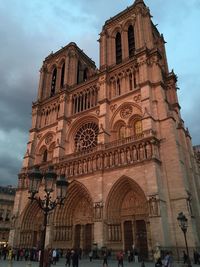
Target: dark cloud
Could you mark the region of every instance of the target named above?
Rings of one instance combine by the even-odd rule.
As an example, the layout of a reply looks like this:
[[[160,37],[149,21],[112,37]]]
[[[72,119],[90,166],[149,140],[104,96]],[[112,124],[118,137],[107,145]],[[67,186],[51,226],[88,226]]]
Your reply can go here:
[[[0,184],[5,186],[8,185],[17,185],[17,175],[19,172],[21,166],[22,160],[15,157],[17,155],[7,154],[0,154],[0,172],[1,176],[0,180]]]

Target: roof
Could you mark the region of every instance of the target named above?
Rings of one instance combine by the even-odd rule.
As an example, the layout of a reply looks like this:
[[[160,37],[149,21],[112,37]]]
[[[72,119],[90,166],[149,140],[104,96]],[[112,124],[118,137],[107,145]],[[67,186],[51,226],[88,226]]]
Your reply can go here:
[[[16,190],[17,189],[10,186],[5,187],[1,186],[0,187],[0,193],[2,193],[10,195],[15,195]]]

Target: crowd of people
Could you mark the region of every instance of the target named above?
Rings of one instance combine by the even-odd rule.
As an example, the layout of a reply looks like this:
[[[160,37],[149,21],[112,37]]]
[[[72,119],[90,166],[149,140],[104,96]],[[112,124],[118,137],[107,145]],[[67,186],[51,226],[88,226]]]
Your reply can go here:
[[[26,248],[18,248],[4,247],[0,249],[0,259],[5,260],[13,260],[20,261],[25,260],[25,261],[29,260],[34,261],[38,261],[40,256],[40,250],[38,250],[35,248],[30,249]]]
[[[65,250],[61,249],[55,249],[51,249],[45,250],[44,255],[44,260],[47,264],[47,267],[51,265],[51,264],[56,265],[60,258],[65,258],[66,261],[65,264],[66,267],[79,267],[79,261],[83,256],[89,258],[90,262],[94,259],[101,258],[103,267],[108,267],[108,263],[109,259],[113,253],[109,250],[102,250],[100,254],[97,254],[97,251],[91,251],[83,255],[83,251],[80,249],[69,249]],[[4,247],[0,249],[0,260],[26,261],[40,261],[41,250],[34,248],[18,248]],[[174,267],[172,253],[170,252],[161,253],[160,247],[156,247],[153,254],[155,263],[155,267]],[[141,256],[136,249],[130,249],[125,252],[121,250],[117,252],[115,256],[119,267],[124,267],[124,256],[129,262],[136,262],[143,261]],[[200,264],[200,253],[195,249],[193,255],[193,260],[194,264]],[[188,256],[184,250],[183,252],[182,259],[184,263],[188,263]]]

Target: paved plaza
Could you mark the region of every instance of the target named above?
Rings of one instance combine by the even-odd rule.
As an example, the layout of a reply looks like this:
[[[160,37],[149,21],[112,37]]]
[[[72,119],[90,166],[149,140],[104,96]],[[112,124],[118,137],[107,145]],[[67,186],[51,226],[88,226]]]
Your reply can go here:
[[[0,267],[38,267],[40,263],[36,262],[32,262],[18,261],[13,261],[11,264],[9,261],[5,260],[0,260]],[[102,267],[102,260],[94,260],[91,262],[90,263],[89,259],[84,259],[79,261],[79,267]],[[124,267],[141,267],[141,263],[132,263],[134,262],[129,263],[126,261],[124,261]],[[56,267],[65,267],[65,259],[63,258],[55,265],[51,265],[51,267],[55,266]],[[108,267],[118,267],[117,260],[111,260],[109,261],[108,262]],[[145,262],[145,267],[154,267],[154,263],[150,262],[146,263]]]
[[[16,261],[10,262],[6,260],[0,260],[0,267],[39,267],[39,263],[38,262],[34,262]],[[102,267],[102,260],[93,260],[91,263],[88,259],[84,259],[79,261],[79,267]],[[141,267],[142,264],[140,263],[135,263],[133,262],[129,263],[126,261],[124,261],[124,267]],[[51,265],[51,267],[55,266],[56,267],[65,267],[65,259],[61,259],[56,265]],[[112,260],[108,261],[108,267],[118,267],[117,261],[115,260]],[[153,267],[155,266],[153,262],[145,262],[145,267]],[[182,267],[183,264],[174,263],[174,267]],[[199,265],[192,265],[197,267]]]

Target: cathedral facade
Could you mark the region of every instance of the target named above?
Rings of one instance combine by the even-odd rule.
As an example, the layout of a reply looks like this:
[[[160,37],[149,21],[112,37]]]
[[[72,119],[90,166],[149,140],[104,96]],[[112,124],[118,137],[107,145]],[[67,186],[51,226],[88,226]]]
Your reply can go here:
[[[150,257],[156,244],[176,252],[184,247],[184,238],[177,221],[178,212],[183,212],[188,219],[188,244],[190,248],[198,247],[200,234],[198,227],[200,211],[199,200],[200,195],[199,174],[189,134],[180,115],[180,107],[177,96],[177,76],[168,70],[164,39],[152,22],[150,12],[143,0],[136,0],[131,6],[105,22],[99,37],[100,53],[100,65],[98,69],[95,64],[75,43],[71,43],[46,57],[41,68],[37,100],[32,105],[32,125],[22,168],[19,174],[18,187],[15,199],[13,228],[10,234],[10,243],[17,247],[37,247],[40,241],[43,219],[43,214],[36,202],[31,202],[28,198],[28,173],[36,164],[44,173],[51,164],[58,175],[64,174],[70,182],[64,204],[61,208],[57,208],[49,215],[46,236],[46,246],[60,248],[81,248],[87,252],[95,246],[99,248],[104,247],[114,250],[129,250],[134,246],[145,257]],[[43,183],[39,195],[43,197]]]

